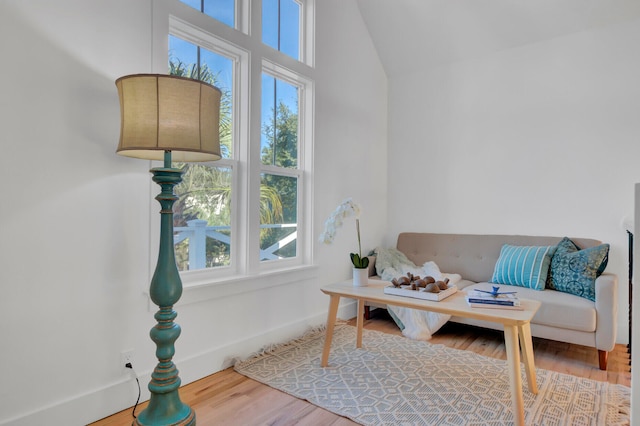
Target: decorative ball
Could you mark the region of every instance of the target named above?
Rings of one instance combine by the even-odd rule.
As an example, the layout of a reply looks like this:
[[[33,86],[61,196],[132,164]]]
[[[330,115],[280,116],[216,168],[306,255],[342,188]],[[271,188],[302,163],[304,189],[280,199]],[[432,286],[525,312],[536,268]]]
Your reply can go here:
[[[440,289],[437,284],[433,283],[429,283],[425,288],[425,291],[433,293],[439,293],[440,291]]]
[[[448,287],[447,283],[443,281],[438,281],[435,283],[439,288],[441,290],[446,290]]]

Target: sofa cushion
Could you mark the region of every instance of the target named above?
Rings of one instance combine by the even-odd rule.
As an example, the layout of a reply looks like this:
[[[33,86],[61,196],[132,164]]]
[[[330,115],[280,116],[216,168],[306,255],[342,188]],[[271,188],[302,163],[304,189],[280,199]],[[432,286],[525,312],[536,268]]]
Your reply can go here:
[[[495,265],[494,271],[491,282],[501,284],[506,284],[520,286],[530,288],[537,290],[544,290],[551,260],[556,248],[555,246],[516,246],[505,244],[500,251],[500,255]]]
[[[500,285],[500,291],[513,291],[517,292],[517,296],[522,299],[538,300],[543,303],[532,320],[532,324],[538,324],[547,326],[593,333],[596,329],[596,314],[595,303],[584,298],[570,294],[552,290],[539,291],[522,287],[507,285]],[[464,291],[468,291],[472,289],[491,289],[492,283],[476,283],[465,288]]]
[[[580,296],[595,302],[595,280],[605,270],[608,260],[609,244],[604,244],[582,250],[566,236],[558,245],[556,252],[552,257],[549,275],[547,282],[547,287],[551,289]]]

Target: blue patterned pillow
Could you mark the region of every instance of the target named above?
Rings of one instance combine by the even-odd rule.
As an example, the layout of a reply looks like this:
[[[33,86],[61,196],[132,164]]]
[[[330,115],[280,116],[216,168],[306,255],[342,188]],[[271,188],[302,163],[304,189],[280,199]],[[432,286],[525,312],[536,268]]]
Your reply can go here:
[[[513,246],[505,244],[501,250],[499,258],[496,263],[491,281],[493,283],[514,285],[531,288],[537,290],[544,290],[551,259],[556,249],[556,246]]]
[[[602,274],[607,266],[608,260],[609,244],[605,244],[581,250],[569,238],[565,237],[558,245],[558,249],[552,259],[547,285],[548,288],[567,293],[574,294],[595,301],[595,279]]]

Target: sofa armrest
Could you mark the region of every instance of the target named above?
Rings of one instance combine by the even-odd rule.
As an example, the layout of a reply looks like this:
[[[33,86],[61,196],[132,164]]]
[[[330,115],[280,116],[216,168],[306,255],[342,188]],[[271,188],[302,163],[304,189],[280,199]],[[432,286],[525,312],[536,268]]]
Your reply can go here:
[[[617,332],[618,298],[618,282],[617,275],[609,273],[605,273],[596,279],[595,286],[596,329],[595,336],[595,344],[597,349],[605,351],[610,351],[614,349]]]
[[[368,271],[368,276],[371,277],[376,275],[376,266],[375,268],[376,260],[376,256],[367,256],[369,260]]]

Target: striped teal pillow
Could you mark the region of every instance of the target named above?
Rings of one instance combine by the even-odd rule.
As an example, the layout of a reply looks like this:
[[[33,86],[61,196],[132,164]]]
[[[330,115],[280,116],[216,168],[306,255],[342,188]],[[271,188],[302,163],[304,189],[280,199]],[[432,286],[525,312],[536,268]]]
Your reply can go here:
[[[544,290],[550,265],[551,259],[556,250],[557,246],[513,246],[505,244],[501,250],[499,258],[495,266],[493,276],[490,282],[501,284],[513,285],[531,288],[537,290]]]

